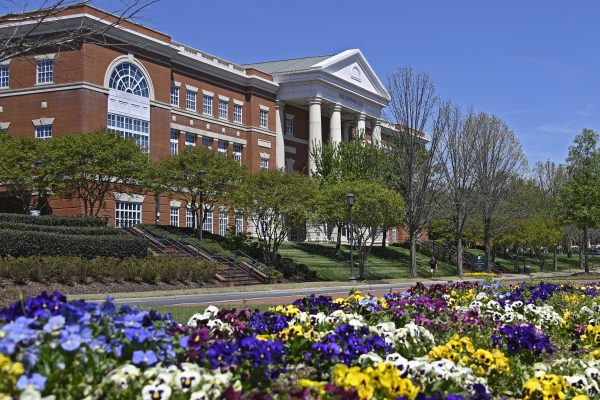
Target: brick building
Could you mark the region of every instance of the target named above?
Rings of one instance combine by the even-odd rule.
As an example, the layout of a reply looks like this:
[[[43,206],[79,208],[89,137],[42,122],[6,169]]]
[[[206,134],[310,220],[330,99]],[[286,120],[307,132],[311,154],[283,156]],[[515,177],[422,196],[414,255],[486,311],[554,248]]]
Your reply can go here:
[[[247,165],[250,172],[266,169],[281,168],[309,173],[315,168],[309,151],[315,143],[348,141],[356,130],[364,131],[368,140],[382,141],[396,131],[380,119],[381,111],[390,101],[387,92],[361,52],[353,49],[332,55],[238,65],[177,42],[168,35],[138,24],[123,22],[105,31],[102,40],[90,37],[65,50],[46,49],[30,56],[13,59],[0,64],[0,129],[11,135],[28,135],[40,139],[106,128],[134,138],[154,162],[177,153],[187,146],[207,146]],[[182,202],[160,195],[115,193],[107,202],[104,214],[118,227],[141,222],[191,226],[191,215]],[[42,29],[47,34],[72,27],[103,24],[110,26],[115,17],[89,5],[67,8],[57,17],[46,20]],[[204,229],[221,234],[231,225],[241,230],[247,227],[240,214],[216,207],[205,223]],[[51,212],[60,215],[79,215],[83,209],[79,201],[54,198],[51,203]],[[35,22],[17,17],[0,21],[0,30],[14,30],[15,26]],[[320,240],[321,230],[307,232],[309,239]],[[395,229],[390,235],[391,241],[400,240]]]

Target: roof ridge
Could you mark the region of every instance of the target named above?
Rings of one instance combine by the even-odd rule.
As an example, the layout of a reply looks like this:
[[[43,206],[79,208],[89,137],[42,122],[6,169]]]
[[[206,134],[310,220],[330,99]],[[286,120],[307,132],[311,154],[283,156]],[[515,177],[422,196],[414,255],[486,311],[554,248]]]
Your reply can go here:
[[[298,60],[313,58],[324,57],[332,57],[340,53],[336,53],[334,54],[329,54],[317,55],[300,57],[296,57],[292,58],[275,60],[265,61],[254,62],[241,64],[242,66],[251,65],[270,63],[277,62],[293,61]]]

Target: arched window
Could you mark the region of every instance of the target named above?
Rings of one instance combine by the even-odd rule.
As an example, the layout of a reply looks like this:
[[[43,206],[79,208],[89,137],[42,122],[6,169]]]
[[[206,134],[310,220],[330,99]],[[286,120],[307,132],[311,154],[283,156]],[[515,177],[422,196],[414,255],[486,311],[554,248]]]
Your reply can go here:
[[[149,86],[145,76],[139,68],[133,64],[125,62],[118,65],[113,71],[110,78],[109,83],[110,88],[144,97],[149,98]]]

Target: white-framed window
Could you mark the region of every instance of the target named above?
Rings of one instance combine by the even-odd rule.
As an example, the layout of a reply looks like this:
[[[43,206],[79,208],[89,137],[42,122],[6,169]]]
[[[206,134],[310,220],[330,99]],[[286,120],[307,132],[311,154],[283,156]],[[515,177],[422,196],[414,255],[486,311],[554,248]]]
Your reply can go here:
[[[227,156],[228,148],[228,142],[223,140],[219,140],[218,143],[218,154],[222,155],[226,157]]]
[[[178,154],[179,133],[179,132],[175,130],[171,130],[170,133],[170,155],[173,156]]]
[[[220,210],[219,213],[219,234],[222,236],[226,236],[228,227],[229,219],[228,211],[226,210]]]
[[[262,109],[260,111],[260,127],[267,128],[268,128],[268,110]]]
[[[171,87],[170,100],[171,105],[178,106],[179,106],[179,101],[180,87],[172,83]]]
[[[149,122],[144,120],[137,119],[121,115],[108,113],[107,126],[108,130],[117,133],[126,138],[134,138],[136,143],[145,153],[149,153]]]
[[[0,65],[0,88],[9,88],[10,82],[10,70],[9,65]]]
[[[242,153],[243,145],[238,143],[234,143],[233,146],[233,160],[234,160],[241,164],[242,160]]]
[[[195,147],[195,140],[196,136],[194,134],[190,133],[186,133],[185,136],[185,144],[186,148],[189,147]]]
[[[149,98],[149,84],[142,71],[135,65],[131,63],[125,62],[118,65],[113,71],[110,78],[109,83],[110,88],[144,97]]]
[[[213,215],[214,211],[211,207],[208,211],[204,210],[204,215],[203,213],[204,218],[204,222],[202,226],[203,231],[207,231],[208,232],[213,233]]]
[[[37,62],[37,81],[36,79],[37,84],[53,83],[54,79],[54,61],[49,59],[39,60]]]
[[[172,226],[179,227],[179,207],[170,207],[170,225]]]
[[[228,101],[220,99],[219,98],[218,106],[219,118],[223,119],[227,119],[228,117]]]
[[[234,104],[233,113],[233,121],[236,123],[242,123],[243,110],[243,106],[240,104]]]
[[[205,136],[203,136],[202,139],[202,144],[210,149],[212,149],[213,138]]]
[[[263,170],[268,170],[269,166],[269,159],[265,157],[261,157],[260,160],[260,169]]]
[[[243,213],[239,211],[236,211],[234,215],[235,221],[235,233],[238,234],[242,234],[243,232]]]
[[[213,97],[209,95],[203,95],[203,114],[209,115],[213,116]]]
[[[189,90],[186,90],[186,108],[187,110],[196,111],[197,93],[197,92]]]
[[[292,117],[286,116],[285,121],[285,134],[288,135],[293,136],[294,134],[294,118]]]
[[[194,214],[191,209],[192,208],[186,208],[186,227],[191,228],[195,227],[194,226]]]
[[[51,139],[52,137],[52,125],[40,125],[35,127],[35,138],[38,139]]]
[[[141,223],[142,209],[142,203],[123,202],[117,201],[115,207],[115,224],[117,228],[129,227]]]
[[[394,243],[396,242],[397,238],[397,233],[396,228],[392,228],[391,231],[391,242]]]

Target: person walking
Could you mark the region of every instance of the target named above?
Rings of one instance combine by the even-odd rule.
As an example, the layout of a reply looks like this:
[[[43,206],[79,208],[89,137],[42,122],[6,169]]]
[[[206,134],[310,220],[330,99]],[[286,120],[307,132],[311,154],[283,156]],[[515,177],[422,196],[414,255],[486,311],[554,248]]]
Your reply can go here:
[[[434,278],[436,277],[437,265],[437,261],[435,258],[435,256],[432,256],[430,261],[430,265],[432,278]]]

